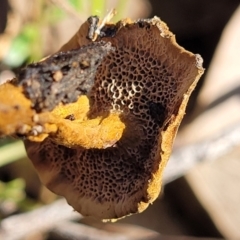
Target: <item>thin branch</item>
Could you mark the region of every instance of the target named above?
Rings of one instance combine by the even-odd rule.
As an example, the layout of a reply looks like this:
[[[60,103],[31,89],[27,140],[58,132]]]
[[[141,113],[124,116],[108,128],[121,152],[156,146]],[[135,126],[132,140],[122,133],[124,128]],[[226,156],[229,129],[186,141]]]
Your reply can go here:
[[[118,233],[109,232],[85,225],[77,223],[66,221],[65,222],[61,222],[50,232],[50,236],[53,236],[54,239],[64,240],[65,239],[78,239],[99,240],[113,240],[111,239],[118,240],[126,240],[130,238],[126,236],[126,235]]]
[[[56,226],[59,222],[69,220],[76,220],[82,218],[80,214],[73,211],[72,207],[69,206],[64,199],[60,199],[49,205],[44,206],[30,212],[16,215],[7,218],[2,220],[0,228],[0,239],[9,240],[18,240],[23,238],[36,232],[45,232],[51,229]]]
[[[240,125],[235,125],[230,128],[225,130],[217,136],[209,140],[202,142],[189,145],[183,148],[178,149],[174,151],[165,170],[163,180],[165,184],[170,182],[185,174],[188,171],[197,164],[207,160],[212,161],[216,160],[220,157],[225,155],[231,151],[231,150],[240,145]]]

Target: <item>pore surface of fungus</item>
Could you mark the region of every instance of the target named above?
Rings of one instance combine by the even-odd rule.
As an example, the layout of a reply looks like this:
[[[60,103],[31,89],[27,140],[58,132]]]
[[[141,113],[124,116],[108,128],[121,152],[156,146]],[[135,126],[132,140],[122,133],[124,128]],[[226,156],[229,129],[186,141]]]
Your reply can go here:
[[[93,216],[103,219],[114,219],[142,211],[158,197],[161,187],[162,173],[170,154],[174,137],[184,114],[186,105],[189,97],[203,71],[201,64],[201,57],[193,54],[178,46],[173,35],[162,21],[156,17],[149,20],[140,20],[135,22],[121,21],[116,24],[105,24],[93,43],[89,37],[88,31],[78,34],[79,38],[75,43],[95,44],[100,42],[110,43],[114,50],[109,52],[102,60],[96,72],[93,86],[87,95],[90,104],[88,115],[88,119],[103,118],[117,114],[125,126],[122,136],[119,140],[111,143],[103,149],[77,147],[71,148],[58,144],[50,138],[46,138],[43,142],[37,143],[26,141],[25,145],[29,156],[37,170],[42,181],[50,190],[65,197],[70,205],[77,211],[86,216]]]

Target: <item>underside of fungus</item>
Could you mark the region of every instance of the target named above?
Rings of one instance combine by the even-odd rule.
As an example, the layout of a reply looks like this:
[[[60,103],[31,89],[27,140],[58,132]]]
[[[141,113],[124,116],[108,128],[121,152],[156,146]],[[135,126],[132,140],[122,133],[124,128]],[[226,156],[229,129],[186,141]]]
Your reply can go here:
[[[174,36],[168,29],[165,23],[158,18],[137,21],[123,20],[115,24],[105,23],[99,28],[98,18],[92,16],[80,28],[76,35],[60,50],[65,53],[58,53],[39,63],[31,65],[21,72],[18,80],[14,87],[20,88],[23,95],[30,103],[31,107],[34,111],[27,125],[30,130],[21,130],[23,135],[29,139],[25,141],[26,150],[36,169],[42,182],[52,191],[64,197],[75,210],[86,216],[92,216],[102,219],[115,219],[145,210],[158,196],[161,188],[163,171],[171,152],[172,144],[178,128],[185,112],[185,108],[191,93],[203,72],[201,57],[188,52],[177,44]],[[14,125],[12,132],[19,135],[18,128]],[[36,125],[42,127],[38,133]]]

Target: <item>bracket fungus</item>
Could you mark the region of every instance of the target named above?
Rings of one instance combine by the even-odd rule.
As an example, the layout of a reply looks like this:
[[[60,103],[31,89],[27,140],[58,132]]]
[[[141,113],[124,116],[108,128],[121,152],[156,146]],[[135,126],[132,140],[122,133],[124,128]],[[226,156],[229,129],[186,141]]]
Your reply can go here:
[[[151,19],[133,21],[127,19],[114,24],[106,22],[102,24],[96,19],[89,19],[80,28],[76,35],[66,44],[62,47],[61,51],[70,50],[68,54],[85,51],[86,55],[70,58],[71,66],[63,69],[68,72],[77,62],[79,72],[65,82],[62,99],[58,93],[59,88],[53,89],[53,82],[58,85],[66,74],[62,70],[62,65],[55,64],[51,65],[53,61],[52,57],[31,67],[38,67],[42,64],[49,64],[47,75],[49,86],[35,94],[31,95],[33,83],[32,76],[20,76],[19,85],[25,89],[25,94],[30,101],[37,104],[32,106],[38,113],[39,122],[55,124],[57,129],[48,132],[44,138],[29,136],[25,142],[26,150],[36,169],[42,182],[53,192],[66,198],[67,202],[77,211],[86,216],[92,216],[102,219],[116,219],[145,210],[158,196],[161,188],[163,171],[169,158],[174,138],[185,112],[185,108],[189,98],[204,70],[202,66],[202,58],[184,49],[177,44],[174,36],[168,29],[167,25],[155,16]],[[81,75],[86,68],[93,63],[95,70],[90,74]],[[89,84],[79,87],[76,83],[78,75]],[[46,79],[42,71],[34,72],[35,79]],[[57,53],[54,58],[65,62],[64,53]],[[41,99],[42,94],[49,95],[51,101]],[[66,85],[77,86],[76,90],[65,89]],[[34,81],[34,85],[42,85],[41,81]],[[79,101],[71,103],[77,96]],[[88,53],[85,49],[95,49]],[[87,141],[82,141],[78,139],[83,138]],[[48,129],[45,123],[44,129]]]

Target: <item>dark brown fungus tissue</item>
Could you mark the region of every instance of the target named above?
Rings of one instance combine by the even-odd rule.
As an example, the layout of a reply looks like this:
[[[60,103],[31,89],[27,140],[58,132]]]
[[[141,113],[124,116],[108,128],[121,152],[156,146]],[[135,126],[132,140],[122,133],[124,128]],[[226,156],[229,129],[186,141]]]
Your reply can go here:
[[[172,144],[178,128],[185,113],[185,108],[189,98],[204,70],[202,66],[202,58],[184,49],[177,44],[174,36],[168,29],[167,25],[157,17],[135,21],[123,20],[115,24],[98,21],[96,17],[85,22],[76,34],[60,51],[65,51],[72,47],[79,49],[68,52],[54,54],[36,70],[29,69],[23,74],[35,74],[37,83],[29,83],[23,80],[20,84],[28,86],[24,90],[34,100],[37,110],[52,108],[60,101],[64,103],[73,101],[81,94],[86,95],[89,101],[88,119],[103,118],[114,114],[118,114],[125,127],[121,137],[118,141],[111,142],[103,148],[66,147],[53,141],[50,137],[39,143],[29,141],[25,142],[27,152],[35,167],[41,180],[51,191],[66,198],[67,202],[77,211],[83,215],[108,220],[116,219],[145,210],[159,195],[161,188],[163,171],[171,153]],[[57,85],[68,72],[70,73],[57,89],[55,94],[53,84]],[[74,68],[75,63],[82,67],[81,77]],[[65,95],[61,93],[62,88],[69,88],[70,95]],[[34,86],[39,84],[42,89],[35,90]],[[55,82],[48,88],[49,81]],[[91,142],[98,141],[94,137]],[[75,122],[68,120],[69,124]]]

